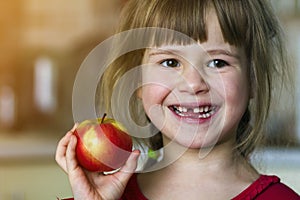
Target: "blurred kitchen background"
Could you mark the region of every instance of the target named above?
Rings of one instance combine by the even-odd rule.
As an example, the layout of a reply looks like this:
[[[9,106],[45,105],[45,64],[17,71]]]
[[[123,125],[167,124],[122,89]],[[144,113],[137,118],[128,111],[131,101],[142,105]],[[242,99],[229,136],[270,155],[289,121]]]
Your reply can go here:
[[[72,107],[72,88],[76,73],[87,54],[99,43],[113,34],[121,8],[126,0],[12,0],[8,1],[2,0],[0,4],[0,200],[53,200],[57,197],[66,197],[72,195],[67,177],[54,161],[55,150],[58,140],[73,126]],[[284,91],[281,100],[274,103],[267,133],[270,137],[267,148],[257,152],[253,157],[253,161],[262,173],[275,174],[279,175],[283,181],[300,194],[300,87],[297,87],[300,83],[300,0],[271,0],[287,34],[289,53],[293,62],[295,63],[294,76],[295,89]]]

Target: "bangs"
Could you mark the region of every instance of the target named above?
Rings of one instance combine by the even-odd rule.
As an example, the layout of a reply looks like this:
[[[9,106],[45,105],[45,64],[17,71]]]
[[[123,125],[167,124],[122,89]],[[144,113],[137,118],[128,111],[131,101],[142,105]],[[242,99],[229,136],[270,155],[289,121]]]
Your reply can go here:
[[[249,7],[242,1],[231,0],[227,1],[221,0],[163,0],[155,1],[147,0],[141,1],[135,0],[137,1],[131,1],[132,5],[129,6],[132,13],[132,7],[138,8],[129,17],[131,18],[129,27],[125,25],[122,30],[126,27],[127,30],[131,29],[149,27],[153,27],[169,29],[174,31],[174,34],[169,34],[166,36],[161,36],[161,34],[155,34],[151,37],[148,35],[143,39],[148,38],[151,45],[160,46],[164,44],[173,44],[186,45],[196,41],[205,42],[207,39],[207,23],[209,23],[208,12],[212,9],[214,10],[218,18],[223,35],[225,41],[233,45],[240,46],[244,45],[247,34],[249,33],[247,23],[249,20],[245,13],[245,9]],[[179,32],[191,38],[182,37],[178,37],[178,32]]]
[[[188,2],[184,0],[164,0],[160,1],[155,1],[156,5],[153,6],[149,13],[152,13],[145,22],[145,27],[157,27],[169,29],[175,31],[174,34],[170,34],[166,37],[154,37],[157,39],[154,39],[155,45],[166,44],[174,44],[185,45],[190,44],[193,40],[202,42],[207,40],[206,25],[206,10],[208,6],[206,1],[188,0]],[[189,39],[185,37],[178,37],[177,31],[189,37]]]

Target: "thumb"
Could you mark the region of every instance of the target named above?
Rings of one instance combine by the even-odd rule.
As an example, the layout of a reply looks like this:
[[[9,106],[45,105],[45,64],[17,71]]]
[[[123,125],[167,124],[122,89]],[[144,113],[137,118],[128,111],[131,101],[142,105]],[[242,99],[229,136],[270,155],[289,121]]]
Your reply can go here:
[[[135,171],[137,167],[138,160],[139,154],[140,156],[140,151],[138,150],[134,150],[130,155],[124,166],[114,175],[122,182],[123,185],[127,185],[127,183],[132,175]]]

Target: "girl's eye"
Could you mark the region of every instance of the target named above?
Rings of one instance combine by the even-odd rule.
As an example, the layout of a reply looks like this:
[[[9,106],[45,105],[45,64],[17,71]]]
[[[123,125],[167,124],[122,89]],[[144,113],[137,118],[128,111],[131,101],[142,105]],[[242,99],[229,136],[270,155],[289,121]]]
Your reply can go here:
[[[171,68],[175,67],[179,67],[180,65],[180,63],[175,59],[167,59],[159,63],[165,67],[173,67]]]
[[[229,65],[226,61],[219,59],[215,59],[211,61],[207,64],[208,67],[217,68],[221,68]]]

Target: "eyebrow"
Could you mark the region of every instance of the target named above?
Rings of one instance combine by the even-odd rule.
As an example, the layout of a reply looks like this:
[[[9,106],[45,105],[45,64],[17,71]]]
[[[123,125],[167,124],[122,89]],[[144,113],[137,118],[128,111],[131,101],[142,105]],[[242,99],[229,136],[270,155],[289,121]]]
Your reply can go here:
[[[174,50],[166,50],[158,49],[156,50],[152,50],[148,51],[151,52],[147,55],[149,55],[150,58],[150,56],[161,55],[180,55],[180,51]]]
[[[209,55],[224,55],[232,57],[239,59],[240,59],[241,56],[237,53],[234,53],[230,51],[222,49],[214,49],[206,51]]]
[[[234,53],[234,52],[223,49],[215,48],[217,49],[205,50],[207,51],[203,50],[205,52],[209,55],[224,55],[238,59],[239,59],[242,57],[238,54],[240,53]],[[172,49],[153,49],[149,51],[151,53],[147,54],[150,56],[148,57],[159,55],[175,55],[179,56],[183,54],[182,53],[180,50]]]

